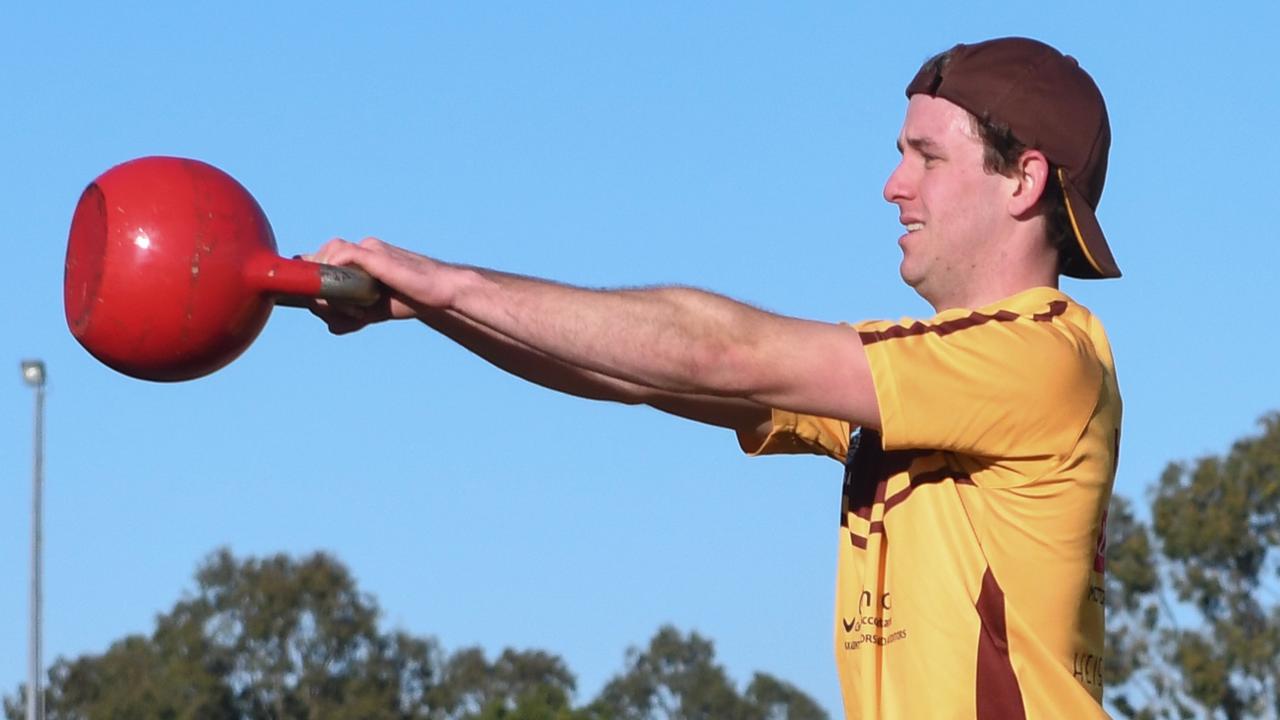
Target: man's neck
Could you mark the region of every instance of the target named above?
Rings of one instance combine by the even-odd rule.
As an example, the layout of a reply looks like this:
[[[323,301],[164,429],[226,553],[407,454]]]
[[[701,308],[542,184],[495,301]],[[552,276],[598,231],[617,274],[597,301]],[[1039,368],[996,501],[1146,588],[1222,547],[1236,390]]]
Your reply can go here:
[[[1018,223],[1007,230],[1001,241],[985,246],[981,255],[976,257],[961,277],[953,277],[954,283],[939,289],[935,297],[921,293],[937,312],[958,308],[979,308],[1035,287],[1059,288],[1059,253],[1046,242],[1043,219],[1037,217],[1034,221]]]
[[[932,298],[924,297],[937,312],[959,308],[971,309],[986,306],[1030,289],[1040,287],[1059,288],[1059,276],[1056,271],[1042,270],[1017,273],[1002,273],[999,277],[986,279],[980,283],[972,283],[945,297]]]

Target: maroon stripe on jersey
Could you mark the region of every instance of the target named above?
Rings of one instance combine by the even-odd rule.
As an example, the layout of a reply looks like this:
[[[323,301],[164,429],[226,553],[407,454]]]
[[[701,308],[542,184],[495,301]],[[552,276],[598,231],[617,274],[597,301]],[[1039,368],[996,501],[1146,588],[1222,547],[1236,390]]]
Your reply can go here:
[[[893,507],[905,501],[912,491],[921,485],[939,482],[943,480],[950,479],[957,484],[966,485],[976,485],[970,476],[966,474],[956,472],[946,468],[922,473],[910,478],[909,485],[886,499],[884,503],[884,510],[886,514]]]
[[[922,485],[949,479],[959,485],[976,485],[970,476],[944,468],[920,474],[912,478],[908,486],[888,498],[882,497],[888,482],[884,480],[877,486],[876,503],[883,503],[885,516],[895,506],[906,500],[913,490]],[[870,521],[867,536],[856,534],[849,526],[846,515],[841,525],[848,530],[851,543],[861,549],[865,549],[868,537],[872,534],[885,532],[883,521]],[[861,512],[856,514],[865,519],[870,520],[870,508],[868,507],[865,517]]]
[[[1051,321],[1054,317],[1064,314],[1067,308],[1067,301],[1053,301],[1046,312],[1037,314],[1032,316],[1033,321],[1044,322]]]
[[[976,687],[976,715],[977,719],[1025,720],[1026,715],[1018,679],[1013,669],[1009,652],[1003,592],[989,567],[983,576],[981,589],[976,606],[981,624],[978,641]]]
[[[880,437],[875,431],[864,430],[862,439],[858,449],[847,469],[843,492],[842,510],[870,521],[873,506],[884,502],[888,479],[894,475],[906,471],[917,457],[925,455],[926,451],[910,450],[884,452]],[[846,517],[842,512],[841,523],[846,526]]]
[[[884,526],[882,521],[873,521],[869,523],[867,535],[859,535],[849,528],[849,535],[851,544],[861,549],[866,549],[869,536],[877,533],[884,534]]]
[[[1006,309],[990,315],[974,312],[967,316],[934,324],[927,324],[917,321],[908,326],[895,325],[880,331],[859,331],[860,338],[864,345],[883,341],[932,333],[942,336],[992,322],[1011,322],[1023,317]],[[1031,320],[1039,322],[1047,322],[1064,313],[1068,306],[1067,301],[1052,301],[1045,312],[1032,315]]]

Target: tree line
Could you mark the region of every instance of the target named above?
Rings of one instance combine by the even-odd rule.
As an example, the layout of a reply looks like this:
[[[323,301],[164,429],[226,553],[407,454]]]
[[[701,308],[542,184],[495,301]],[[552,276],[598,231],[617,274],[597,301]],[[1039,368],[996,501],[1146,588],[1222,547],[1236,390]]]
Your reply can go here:
[[[477,647],[446,652],[434,638],[377,629],[377,602],[359,591],[345,566],[322,552],[296,560],[283,555],[238,559],[223,549],[206,558],[196,573],[196,592],[159,617],[151,635],[132,635],[115,642],[105,653],[55,661],[44,696],[48,720],[700,720],[819,720],[828,715],[795,685],[759,671],[741,691],[716,661],[711,640],[664,626],[644,646],[627,650],[623,669],[590,702],[574,705],[575,677],[562,658],[543,650],[505,650],[492,661]],[[1259,433],[1239,439],[1224,454],[1168,463],[1143,505],[1117,494],[1107,517],[1105,602],[1107,608],[1106,705],[1114,715],[1135,720],[1280,718],[1280,412],[1262,417]],[[3,701],[7,719],[22,719],[25,687]]]
[[[759,671],[741,692],[716,659],[712,642],[695,632],[683,633],[672,627],[661,627],[645,647],[628,649],[623,671],[611,679],[592,701],[574,706],[575,677],[561,657],[545,651],[507,649],[491,661],[477,646],[446,652],[434,638],[378,629],[376,600],[360,591],[343,563],[321,552],[297,560],[282,554],[260,559],[236,557],[222,549],[205,560],[196,572],[196,592],[159,616],[151,635],[130,635],[113,643],[103,654],[57,660],[50,669],[44,700],[47,720],[603,720],[607,718],[678,718],[764,720],[825,720],[828,716],[814,700],[790,683]],[[3,701],[7,719],[24,718],[25,686]]]

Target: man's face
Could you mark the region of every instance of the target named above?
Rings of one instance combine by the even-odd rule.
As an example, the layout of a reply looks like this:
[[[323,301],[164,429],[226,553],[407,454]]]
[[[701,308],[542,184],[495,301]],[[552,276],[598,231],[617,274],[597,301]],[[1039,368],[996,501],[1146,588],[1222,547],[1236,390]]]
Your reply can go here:
[[[900,221],[908,231],[898,240],[904,254],[900,269],[903,280],[939,310],[964,304],[974,282],[980,281],[985,264],[997,259],[1002,230],[1000,223],[1006,219],[1008,178],[983,170],[983,144],[975,133],[969,112],[946,100],[918,94],[911,97],[897,144],[903,157],[884,187],[884,198],[899,207]]]

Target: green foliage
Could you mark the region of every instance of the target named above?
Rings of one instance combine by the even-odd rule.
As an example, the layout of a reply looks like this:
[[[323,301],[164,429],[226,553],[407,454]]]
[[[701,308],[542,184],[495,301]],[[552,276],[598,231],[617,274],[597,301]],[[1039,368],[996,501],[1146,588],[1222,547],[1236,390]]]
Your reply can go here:
[[[827,720],[827,713],[820,707],[805,693],[791,684],[764,673],[756,673],[746,691],[745,699],[758,713],[754,716],[764,720]]]
[[[1108,682],[1115,689],[1108,699],[1121,716],[1136,718],[1183,718],[1198,717],[1247,718],[1280,716],[1280,605],[1277,593],[1280,538],[1280,413],[1262,418],[1262,434],[1237,441],[1226,455],[1202,458],[1192,464],[1172,463],[1165,469],[1155,490],[1150,527],[1135,518],[1127,502],[1117,497],[1108,518]]]
[[[580,717],[571,710],[571,699],[576,681],[560,658],[541,651],[518,652],[508,648],[490,665],[479,648],[468,648],[453,654],[442,669],[442,679],[432,696],[434,706],[444,709],[447,717],[481,720],[574,720]]]
[[[692,633],[687,639],[670,627],[659,630],[646,653],[630,652],[627,672],[611,681],[600,699],[581,709],[572,706],[576,680],[561,658],[545,652],[506,650],[491,663],[479,648],[464,648],[447,655],[434,639],[377,630],[378,607],[372,598],[360,593],[345,566],[321,552],[296,561],[284,555],[239,561],[224,550],[212,554],[196,572],[196,591],[159,617],[151,637],[130,636],[117,641],[102,655],[58,660],[50,670],[45,702],[47,720],[603,720],[607,718],[739,718],[743,720],[826,720],[819,707],[797,688],[761,673],[741,696],[715,661],[711,643]],[[15,698],[4,698],[4,715],[11,720],[24,717],[24,687]],[[656,700],[667,714],[654,714]]]
[[[745,694],[739,694],[721,666],[714,662],[714,647],[710,641],[693,632],[686,637],[669,625],[660,629],[644,650],[628,649],[625,672],[608,683],[590,709],[600,717],[630,720],[710,720],[728,718],[739,720],[825,720],[828,716],[813,701],[793,686],[763,673],[757,673]]]

